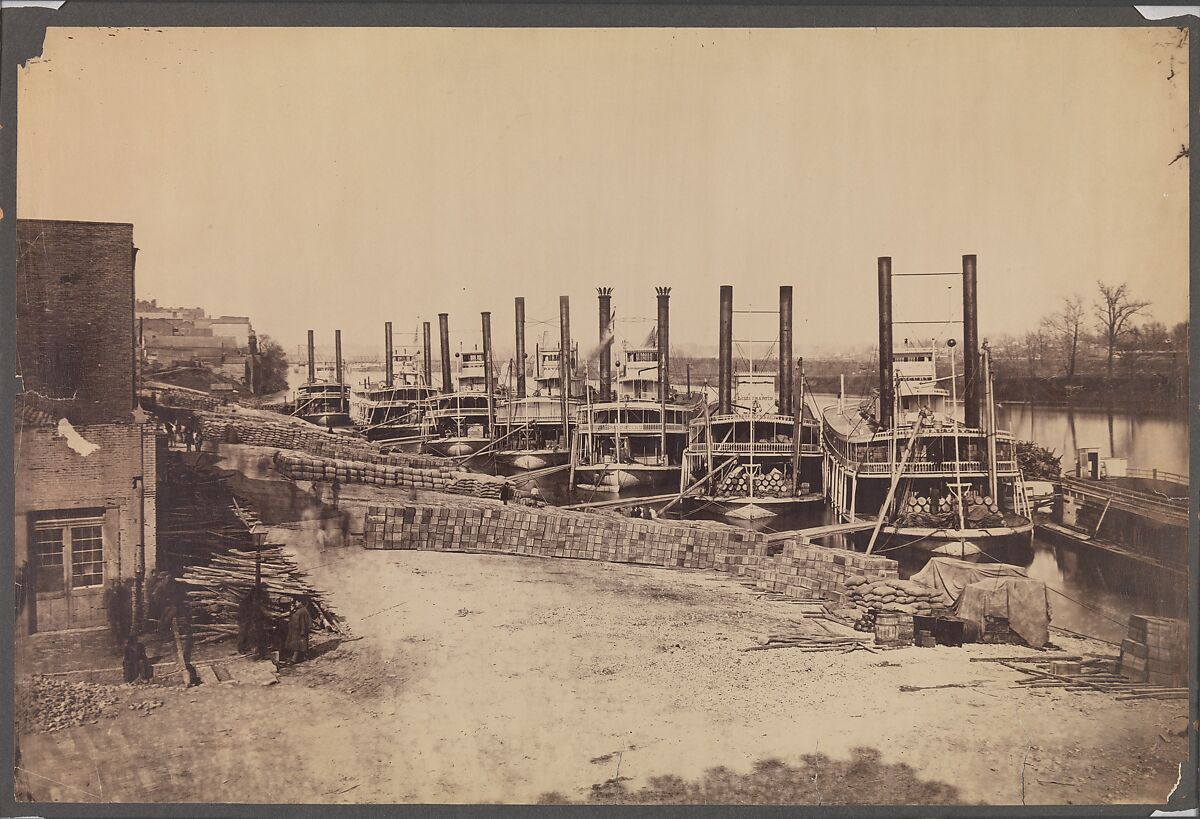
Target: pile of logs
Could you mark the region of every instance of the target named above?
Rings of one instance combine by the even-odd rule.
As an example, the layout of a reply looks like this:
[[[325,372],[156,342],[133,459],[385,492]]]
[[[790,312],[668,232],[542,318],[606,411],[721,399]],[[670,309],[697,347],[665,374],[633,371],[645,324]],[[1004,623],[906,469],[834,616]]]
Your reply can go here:
[[[238,634],[238,606],[254,585],[257,571],[267,592],[272,615],[281,620],[287,616],[294,601],[306,603],[315,628],[343,632],[342,620],[331,608],[322,593],[309,584],[306,573],[277,546],[267,546],[258,551],[232,550],[212,557],[208,564],[193,567],[178,580],[189,587],[187,592],[193,616],[193,631],[195,642],[210,642]]]

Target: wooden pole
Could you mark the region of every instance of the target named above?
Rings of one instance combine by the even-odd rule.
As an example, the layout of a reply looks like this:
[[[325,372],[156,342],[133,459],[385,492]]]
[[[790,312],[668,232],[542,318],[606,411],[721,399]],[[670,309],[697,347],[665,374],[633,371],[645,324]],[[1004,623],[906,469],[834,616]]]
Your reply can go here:
[[[866,554],[871,554],[886,516],[886,512],[890,506],[894,497],[899,478],[908,462],[914,448],[914,444],[925,418],[925,411],[922,410],[916,422],[898,467],[893,471],[891,483],[886,497],[880,508],[872,534],[866,550]]]

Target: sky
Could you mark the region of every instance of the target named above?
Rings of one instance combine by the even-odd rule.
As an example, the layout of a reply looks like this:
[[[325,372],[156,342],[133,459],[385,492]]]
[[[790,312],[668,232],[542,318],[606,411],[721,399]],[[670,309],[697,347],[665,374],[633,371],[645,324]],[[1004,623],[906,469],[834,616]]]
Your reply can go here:
[[[1096,281],[1127,282],[1153,318],[1173,325],[1188,313],[1188,159],[1169,164],[1188,140],[1188,46],[1176,28],[1054,29],[49,29],[43,53],[19,72],[17,217],[133,222],[139,297],[251,317],[255,328],[295,350],[310,327],[324,345],[340,327],[348,352],[380,349],[387,319],[399,335],[448,312],[454,347],[479,344],[482,311],[489,310],[498,353],[512,348],[514,296],[526,297],[530,350],[543,330],[555,337],[559,295],[570,296],[572,333],[586,352],[598,334],[595,287],[611,286],[620,335],[640,342],[651,328],[655,285],[672,286],[671,336],[675,353],[716,352],[719,285],[732,283],[737,310],[776,310],[779,284],[795,287],[795,353],[810,355],[873,343],[876,331],[876,258],[891,255],[895,272],[960,271],[962,254],[978,255],[981,337],[1025,331],[1068,294],[1095,295]],[[961,310],[957,278],[897,279],[895,318],[946,321]],[[778,334],[774,316],[737,315],[733,335],[763,355]],[[957,325],[941,323],[927,334],[953,334]]]

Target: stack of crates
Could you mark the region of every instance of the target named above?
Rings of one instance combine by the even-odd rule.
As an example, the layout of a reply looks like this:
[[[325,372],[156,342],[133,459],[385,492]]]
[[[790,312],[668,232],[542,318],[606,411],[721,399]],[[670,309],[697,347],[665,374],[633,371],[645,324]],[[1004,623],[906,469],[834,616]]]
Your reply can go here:
[[[1179,620],[1141,615],[1130,615],[1127,637],[1122,643],[1118,665],[1119,674],[1128,680],[1166,687],[1185,687],[1187,683],[1187,622]]]

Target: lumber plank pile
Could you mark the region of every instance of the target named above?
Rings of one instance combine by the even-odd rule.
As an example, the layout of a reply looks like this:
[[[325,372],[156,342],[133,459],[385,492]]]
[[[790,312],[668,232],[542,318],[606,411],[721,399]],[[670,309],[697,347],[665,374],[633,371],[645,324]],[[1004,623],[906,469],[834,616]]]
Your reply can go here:
[[[782,634],[770,635],[763,643],[743,649],[743,651],[756,651],[789,648],[811,653],[833,652],[847,653],[857,650],[865,650],[874,654],[878,650],[868,644],[869,638],[856,636],[812,635],[796,632]]]
[[[294,601],[301,601],[307,605],[314,627],[338,632],[343,631],[342,620],[333,610],[322,593],[309,584],[306,573],[276,545],[258,551],[233,549],[214,557],[206,564],[192,567],[178,580],[186,585],[193,616],[193,632],[197,642],[208,642],[238,635],[238,605],[254,585],[256,574],[256,560],[261,560],[261,578],[270,599],[270,610],[275,617],[281,620],[287,616]]]
[[[1058,688],[1070,691],[1095,691],[1114,694],[1118,700],[1153,699],[1187,699],[1190,690],[1186,687],[1129,680],[1118,671],[1119,658],[1092,656],[1078,659],[1000,658],[999,663],[1027,676],[1015,682],[1017,686],[1031,689]]]
[[[251,548],[253,541],[251,530],[252,521],[244,517],[225,481],[211,470],[199,469],[188,464],[176,454],[159,464],[163,479],[158,489],[157,532],[159,568],[177,575],[190,566],[207,561],[211,556],[233,548]]]

